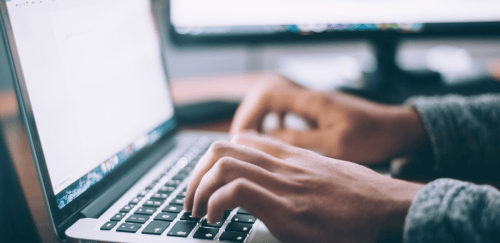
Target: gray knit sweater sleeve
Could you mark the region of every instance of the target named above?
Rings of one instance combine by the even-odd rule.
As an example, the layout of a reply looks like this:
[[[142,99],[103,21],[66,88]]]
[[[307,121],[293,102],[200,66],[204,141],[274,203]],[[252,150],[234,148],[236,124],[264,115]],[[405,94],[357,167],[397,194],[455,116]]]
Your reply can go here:
[[[449,177],[465,179],[494,180],[500,180],[500,95],[484,95],[466,98],[458,96],[448,96],[440,98],[416,98],[408,101],[419,113],[429,137],[431,145],[428,150],[411,157],[406,165],[409,169],[401,170],[405,173],[427,175],[434,177]],[[500,192],[491,186],[478,186],[474,184],[450,179],[440,179],[428,184],[418,192],[413,201],[406,218],[403,237],[405,243],[428,242],[500,242]]]
[[[437,177],[448,177],[464,179],[478,179],[485,180],[492,179],[499,180],[498,174],[500,170],[500,95],[486,95],[467,97],[451,95],[442,97],[421,97],[410,99],[407,103],[416,109],[422,120],[429,137],[431,145],[428,154],[422,153],[414,156],[409,160],[413,167],[420,167],[419,173],[426,173],[430,176]]]
[[[491,186],[480,186],[470,183],[449,179],[440,179],[426,185],[418,192],[413,201],[407,214],[404,228],[403,239],[403,243],[459,242],[476,243],[500,242],[500,192]]]

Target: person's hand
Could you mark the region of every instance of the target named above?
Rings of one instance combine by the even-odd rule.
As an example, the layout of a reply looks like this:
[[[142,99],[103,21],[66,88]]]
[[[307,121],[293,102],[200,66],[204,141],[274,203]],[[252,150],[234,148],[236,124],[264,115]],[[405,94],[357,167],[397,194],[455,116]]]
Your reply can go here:
[[[264,133],[262,126],[263,120],[267,114],[274,112],[282,119],[286,113],[293,113],[302,117],[310,123],[312,127],[306,131],[301,131],[288,129],[282,125],[276,130],[266,133],[287,143],[304,148],[311,149],[333,158],[368,164],[380,162],[399,156],[408,155],[425,147],[427,140],[427,135],[417,112],[407,106],[388,106],[375,103],[353,96],[341,93],[330,93],[307,90],[296,85],[282,78],[277,80],[268,80],[260,83],[246,95],[236,113],[231,126],[231,135],[247,130],[253,130]]]
[[[192,211],[193,217],[201,217],[208,213],[208,219],[211,223],[220,221],[225,210],[241,206],[265,223],[276,238],[284,242],[372,242],[383,239],[388,234],[393,233],[401,235],[405,216],[413,198],[422,185],[389,178],[358,164],[327,158],[314,152],[285,144],[274,138],[253,133],[235,136],[231,143],[223,142],[214,143],[196,166],[188,184],[184,207],[186,211]]]

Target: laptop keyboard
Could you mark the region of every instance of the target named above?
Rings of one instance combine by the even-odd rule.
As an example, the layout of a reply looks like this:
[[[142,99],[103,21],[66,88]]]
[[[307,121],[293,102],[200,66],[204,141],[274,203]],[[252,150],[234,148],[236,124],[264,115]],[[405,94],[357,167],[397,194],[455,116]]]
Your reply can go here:
[[[212,240],[236,242],[244,242],[251,231],[256,219],[245,210],[241,208],[225,211],[222,222],[210,223],[207,222],[206,217],[200,218],[193,218],[190,212],[185,212],[183,209],[186,191],[187,179],[190,174],[201,157],[207,150],[211,142],[208,138],[204,137],[199,140],[189,149],[184,153],[183,157],[179,159],[177,163],[170,168],[157,179],[155,180],[105,223],[99,229],[105,231],[114,231],[124,233],[146,234],[162,236],[191,238],[208,240]]]

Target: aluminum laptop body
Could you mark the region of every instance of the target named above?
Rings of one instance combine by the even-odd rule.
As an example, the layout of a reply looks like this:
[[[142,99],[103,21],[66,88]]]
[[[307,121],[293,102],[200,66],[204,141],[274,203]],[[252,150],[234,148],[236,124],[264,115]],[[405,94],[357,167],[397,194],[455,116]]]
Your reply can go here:
[[[157,193],[175,177],[193,165],[210,143],[219,139],[227,139],[227,134],[192,132],[178,132],[165,70],[158,25],[152,13],[153,8],[149,0],[1,0],[0,32],[8,54],[8,64],[14,81],[20,109],[25,125],[46,206],[54,234],[61,240],[76,242],[205,242],[220,241],[226,226],[238,216],[241,209],[234,209],[217,233],[210,234],[214,240],[205,240],[192,237],[202,226],[202,221],[196,222],[193,230],[182,235],[166,236],[183,216],[183,210],[157,235],[153,226],[151,234],[145,234],[146,228],[162,214],[168,205],[179,199],[188,177],[177,180],[174,187],[157,208],[134,233],[119,230],[126,230],[121,224],[132,225],[129,220],[140,220],[131,217],[150,202]],[[256,219],[244,237],[235,238],[235,242],[276,242],[263,223]],[[124,219],[111,221],[117,214]],[[122,214],[125,207],[129,210]]]

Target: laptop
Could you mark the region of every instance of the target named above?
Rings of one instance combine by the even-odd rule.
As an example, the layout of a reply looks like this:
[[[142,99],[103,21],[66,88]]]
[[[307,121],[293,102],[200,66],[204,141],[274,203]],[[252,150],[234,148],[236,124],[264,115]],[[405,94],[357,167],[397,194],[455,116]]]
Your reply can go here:
[[[182,209],[187,181],[193,168],[213,141],[228,138],[226,133],[178,132],[166,74],[158,25],[153,15],[152,3],[148,0],[1,0],[0,31],[6,48],[22,116],[25,124],[38,176],[52,228],[58,239],[74,242],[211,242],[215,241],[244,242],[277,242],[263,223],[241,208],[226,211],[224,220],[209,225],[204,218],[196,219]]]

